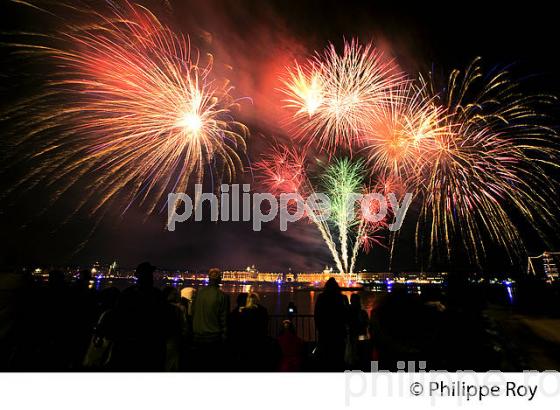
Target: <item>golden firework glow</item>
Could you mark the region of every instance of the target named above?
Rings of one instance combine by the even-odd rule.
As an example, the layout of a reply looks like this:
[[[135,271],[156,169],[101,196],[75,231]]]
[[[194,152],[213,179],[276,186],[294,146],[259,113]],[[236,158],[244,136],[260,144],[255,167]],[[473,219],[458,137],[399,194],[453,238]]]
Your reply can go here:
[[[435,103],[433,98],[427,98],[424,88],[419,88],[411,84],[404,84],[387,93],[387,103],[380,107],[376,116],[373,120],[371,129],[363,138],[363,150],[368,162],[373,168],[372,172],[382,176],[391,175],[409,177],[415,172],[416,163],[421,162],[422,155],[437,141],[439,136],[448,130],[439,121],[444,115],[444,110]]]
[[[195,136],[198,134],[202,127],[202,118],[196,113],[188,112],[183,115],[178,124],[179,126],[184,128],[189,134],[193,134]]]
[[[344,43],[342,54],[331,44],[323,54],[317,54],[302,66],[297,64],[284,83],[282,91],[286,94],[285,107],[295,110],[293,117],[296,134],[311,143],[315,143],[331,152],[338,147],[352,148],[359,141],[359,137],[368,132],[379,109],[388,102],[387,97],[391,90],[406,81],[404,76],[392,59],[385,55],[371,44],[363,46],[354,40]]]
[[[297,109],[297,114],[306,114],[310,117],[314,115],[323,102],[323,88],[320,74],[312,69],[312,70],[307,76],[301,67],[296,64],[295,73],[290,73],[290,79],[284,82],[287,93],[292,97],[286,100],[286,106]]]
[[[81,177],[94,176],[82,205],[95,193],[94,212],[119,195],[129,204],[135,200],[147,204],[149,213],[172,191],[186,191],[188,183],[202,183],[206,169],[217,168],[219,177],[230,179],[243,164],[239,154],[245,152],[246,127],[232,119],[237,104],[230,94],[229,82],[213,77],[211,57],[205,63],[193,58],[188,37],[176,34],[146,8],[126,2],[124,7],[114,8],[108,15],[90,10],[94,23],[68,27],[52,36],[57,46],[26,44],[31,54],[58,67],[54,77],[49,80],[45,91],[31,102],[25,102],[12,109],[12,116],[25,112],[21,128],[27,130],[25,139],[43,148],[34,151],[33,159],[41,163],[23,183],[48,177],[49,181],[65,181],[59,195],[67,190]]]
[[[523,254],[525,249],[514,215],[519,215],[540,232],[539,227],[557,223],[552,209],[557,208],[555,182],[547,176],[547,168],[558,166],[557,136],[555,131],[543,124],[543,117],[534,107],[552,102],[551,97],[520,94],[518,85],[509,80],[507,71],[499,71],[492,76],[484,75],[477,58],[464,72],[455,69],[451,74],[443,93],[433,91],[434,79],[425,82],[446,112],[438,122],[445,131],[434,134],[433,143],[426,146],[416,165],[416,185],[422,194],[421,212],[417,232],[417,240],[421,243],[426,242],[434,253],[443,245],[446,255],[450,257],[453,241],[459,237],[473,261],[479,263],[485,252],[488,238],[506,250],[511,257]],[[423,235],[424,227],[428,227],[427,235]]]
[[[298,68],[287,90],[293,94],[287,108],[296,108],[294,115],[298,135],[303,135],[320,148],[330,148],[331,155],[345,148],[360,147],[356,154],[364,159],[377,192],[395,193],[397,198],[410,191],[420,204],[416,238],[418,247],[428,246],[431,258],[435,255],[449,257],[455,248],[452,244],[459,243],[473,262],[480,264],[490,242],[504,249],[511,258],[522,255],[525,249],[519,230],[519,217],[533,226],[537,233],[541,233],[541,227],[557,223],[554,211],[557,207],[557,183],[548,176],[548,171],[559,164],[557,132],[544,123],[545,117],[537,108],[553,102],[554,98],[544,95],[523,95],[516,83],[509,80],[507,71],[495,71],[493,75],[484,74],[477,59],[463,72],[456,70],[452,72],[446,84],[438,87],[434,78],[415,82],[391,75],[391,66],[372,65],[372,52],[353,44],[346,44],[345,53],[339,57],[331,46],[326,56],[312,59],[307,71]],[[357,220],[351,230],[343,222],[337,225],[341,250],[339,254],[328,226],[319,226],[339,271],[352,273],[359,246],[367,251],[378,238],[377,232],[385,227],[379,224],[370,227],[362,220]],[[310,102],[311,73],[320,73],[318,108]],[[369,82],[362,85],[357,60],[369,68],[363,72],[370,74],[373,67],[385,67],[389,72],[367,77]],[[343,175],[341,168],[330,176],[335,180]],[[329,158],[333,164],[342,164],[340,158]],[[349,253],[351,239],[347,235],[354,236],[354,245]],[[343,198],[343,194],[332,194],[336,197]]]

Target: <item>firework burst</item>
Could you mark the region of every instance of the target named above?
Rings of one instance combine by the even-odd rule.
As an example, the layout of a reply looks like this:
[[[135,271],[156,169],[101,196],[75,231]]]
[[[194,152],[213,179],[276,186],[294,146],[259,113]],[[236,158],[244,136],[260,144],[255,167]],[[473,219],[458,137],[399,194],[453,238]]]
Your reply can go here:
[[[295,71],[289,73],[289,79],[284,82],[285,88],[284,92],[288,97],[285,101],[285,107],[295,110],[295,117],[308,116],[310,119],[323,104],[323,81],[319,70],[315,68],[313,64],[307,69],[303,68],[296,63]]]
[[[379,108],[371,126],[371,130],[362,137],[362,149],[372,173],[381,176],[392,176],[408,178],[415,173],[418,164],[422,163],[424,153],[430,151],[435,141],[448,130],[441,122],[445,110],[436,104],[433,97],[428,97],[425,88],[407,84],[403,84],[393,90],[389,91],[386,98],[387,102]]]
[[[357,256],[360,249],[369,251],[374,244],[381,243],[383,238],[380,234],[387,226],[387,215],[378,221],[372,221],[370,215],[364,215],[361,206],[361,197],[356,197],[355,194],[369,193],[365,184],[367,172],[363,161],[346,158],[335,158],[324,164],[320,164],[318,172],[310,177],[308,168],[309,154],[305,149],[302,153],[283,145],[272,147],[268,154],[264,154],[254,165],[258,180],[262,187],[277,196],[289,193],[297,193],[305,199],[318,194],[326,194],[329,199],[328,212],[316,212],[316,210],[306,209],[304,214],[307,219],[316,226],[329,250],[338,271],[345,273],[353,273]],[[376,214],[379,210],[379,202],[371,201],[370,213]],[[377,184],[381,187],[395,187],[387,178],[386,184]]]
[[[350,221],[344,219],[347,191],[343,189],[349,183],[354,193],[363,182],[351,177],[351,170],[365,172],[378,183],[373,185],[377,192],[393,193],[401,199],[405,192],[412,192],[421,205],[417,226],[417,246],[427,245],[432,253],[444,247],[447,258],[451,255],[451,242],[461,242],[472,261],[480,265],[488,239],[505,249],[510,256],[524,254],[524,244],[518,230],[518,219],[528,221],[540,234],[540,226],[556,222],[554,211],[557,202],[555,181],[548,177],[548,168],[558,166],[557,133],[543,123],[545,118],[538,108],[554,101],[552,97],[521,94],[519,85],[509,80],[507,71],[494,71],[491,75],[484,74],[477,59],[463,72],[453,71],[446,85],[439,90],[433,78],[415,83],[387,73],[380,78],[392,78],[391,82],[381,84],[382,95],[370,98],[374,94],[357,86],[359,76],[341,76],[342,70],[360,66],[358,56],[371,55],[371,50],[352,44],[346,44],[344,55],[338,56],[332,46],[324,56],[317,56],[302,68],[298,66],[287,85],[288,107],[294,110],[299,132],[320,148],[344,148],[351,153],[353,145],[360,147],[357,160],[341,160],[328,156],[331,163],[319,177],[331,199],[333,212],[329,223],[338,234],[339,245],[337,267],[344,272],[352,272],[359,249],[367,250],[379,240],[378,232],[385,228],[382,223],[368,223],[363,217]],[[360,95],[355,101],[351,98],[342,104],[344,112],[343,120],[335,115],[338,96]],[[370,85],[376,86],[375,77],[367,77]],[[350,90],[355,88],[363,91],[354,95]],[[364,58],[371,63],[376,59]]]
[[[379,108],[387,103],[388,91],[407,81],[394,62],[371,44],[363,46],[354,40],[345,44],[341,55],[332,43],[323,54],[317,54],[302,66],[297,63],[284,82],[285,106],[293,111],[293,120],[297,135],[332,152],[337,147],[351,148],[357,143],[360,136],[369,130]]]
[[[550,103],[552,98],[540,96],[525,96],[519,92],[519,86],[508,79],[506,70],[485,77],[476,59],[465,72],[453,71],[444,93],[433,93],[447,112],[440,122],[446,131],[436,135],[433,143],[425,151],[417,169],[417,174],[423,197],[420,220],[429,226],[428,242],[431,250],[437,249],[439,244],[444,244],[449,257],[451,250],[450,244],[454,237],[460,237],[473,260],[479,262],[485,251],[485,237],[504,247],[511,256],[524,252],[524,246],[513,215],[517,215],[529,222],[538,230],[539,223],[554,223],[555,183],[547,176],[546,167],[557,166],[558,149],[555,145],[556,133],[542,124],[543,116],[535,110],[535,106]],[[422,229],[418,226],[419,238]]]
[[[91,11],[94,23],[76,27],[71,25],[49,38],[48,44],[19,45],[36,58],[40,58],[56,67],[56,71],[46,83],[46,90],[38,96],[15,107],[8,116],[17,119],[19,113],[26,113],[20,118],[27,133],[17,141],[21,147],[27,142],[34,144],[33,160],[42,163],[22,182],[39,181],[48,177],[49,181],[65,180],[65,186],[59,190],[59,195],[71,187],[80,177],[94,175],[94,181],[85,192],[90,192],[82,203],[95,194],[94,212],[126,191],[126,202],[146,203],[148,212],[152,212],[168,191],[186,190],[189,183],[202,183],[206,167],[222,178],[231,178],[242,165],[239,152],[245,152],[246,127],[232,119],[237,103],[231,96],[229,83],[212,78],[212,57],[203,64],[191,48],[188,37],[176,34],[147,9],[129,2],[120,8],[112,8],[108,14]]]
[[[256,178],[258,183],[262,184],[263,188],[274,195],[278,196],[283,193],[298,193],[302,195],[307,195],[308,180],[305,166],[306,156],[305,152],[301,153],[292,148],[282,145],[278,145],[274,147],[259,160],[253,164],[253,168],[256,172]]]

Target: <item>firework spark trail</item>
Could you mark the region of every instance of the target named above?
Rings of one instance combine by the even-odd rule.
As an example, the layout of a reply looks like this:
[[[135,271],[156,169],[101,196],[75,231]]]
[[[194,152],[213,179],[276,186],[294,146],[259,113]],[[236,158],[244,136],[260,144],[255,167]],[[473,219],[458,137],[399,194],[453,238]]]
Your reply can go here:
[[[328,219],[323,213],[316,214],[314,210],[306,209],[305,215],[318,229],[329,250],[339,272],[352,274],[359,249],[381,241],[376,233],[387,226],[386,217],[376,223],[366,219],[360,210],[355,212],[357,197],[353,196],[365,191],[365,180],[366,172],[363,161],[346,158],[336,158],[322,166],[321,170],[316,177],[309,177],[306,164],[309,159],[306,151],[300,153],[291,148],[280,146],[274,148],[254,164],[258,180],[268,192],[278,196],[284,193],[296,193],[307,198],[320,192],[326,194],[330,200]],[[372,214],[376,214],[380,205],[372,200]],[[335,234],[338,241],[338,247],[335,241]]]
[[[278,196],[283,193],[298,193],[301,195],[309,195],[306,191],[308,184],[306,183],[307,177],[305,166],[306,156],[305,151],[301,153],[293,149],[286,146],[276,145],[271,148],[269,152],[262,156],[261,160],[254,163],[253,168],[256,172],[256,179],[258,183],[262,183],[267,190],[274,195]]]
[[[199,57],[193,58],[188,37],[176,34],[147,9],[131,3],[125,3],[120,9],[112,8],[109,14],[91,11],[94,22],[76,27],[69,24],[64,30],[55,34],[44,44],[18,44],[34,58],[43,58],[56,67],[56,71],[48,81],[44,92],[29,102],[18,104],[10,113],[13,118],[23,112],[32,113],[22,118],[22,129],[29,129],[17,144],[28,150],[26,143],[34,144],[33,161],[40,161],[46,165],[36,167],[20,185],[47,179],[54,181],[68,180],[58,193],[58,197],[71,187],[79,178],[96,175],[78,209],[96,194],[93,214],[123,192],[127,192],[127,202],[147,203],[150,214],[169,190],[186,190],[189,182],[202,183],[205,168],[219,159],[219,172],[224,179],[230,179],[243,164],[238,152],[245,152],[246,127],[232,118],[238,103],[230,96],[231,87],[227,81],[212,79],[212,60],[210,55],[206,64],[200,64]]]
[[[263,186],[266,190],[276,196],[286,193],[295,193],[307,198],[316,193],[315,189],[308,175],[306,167],[306,162],[308,159],[306,150],[299,152],[292,148],[282,145],[278,145],[271,148],[270,152],[263,155],[261,159],[253,164],[257,177],[257,182]],[[343,272],[343,266],[333,238],[326,220],[321,215],[317,215],[313,210],[305,209],[305,216],[317,227],[331,254],[338,270]]]
[[[359,151],[364,157],[372,175],[384,182],[378,186],[380,192],[393,193],[401,201],[407,191],[415,196],[422,195],[423,182],[419,176],[419,168],[424,167],[424,162],[433,160],[429,155],[440,137],[447,135],[448,128],[441,120],[447,117],[445,108],[438,104],[435,97],[427,92],[427,85],[408,82],[390,91],[387,97],[388,102],[379,109],[370,132],[362,137],[362,147]],[[382,245],[379,236],[374,234],[382,228],[370,225],[371,234],[358,232],[358,237],[363,237],[365,242],[362,247],[367,253],[371,245]],[[392,262],[394,248],[399,232],[392,232],[390,238],[390,266]],[[352,270],[360,247],[354,246],[351,270]]]
[[[417,84],[400,77],[391,77],[392,70],[378,78],[393,78],[376,102],[367,99],[367,92],[356,99],[345,99],[342,111],[328,109],[337,104],[336,94],[350,96],[355,83],[348,87],[342,86],[337,74],[355,65],[338,62],[353,61],[362,53],[357,43],[346,44],[343,56],[338,56],[332,46],[323,57],[318,55],[302,67],[298,65],[285,83],[286,107],[295,111],[294,117],[299,133],[320,148],[327,148],[332,156],[334,149],[345,149],[351,154],[354,147],[358,147],[357,155],[364,158],[372,178],[399,180],[399,185],[419,198],[421,203],[416,235],[417,247],[422,243],[421,226],[427,224],[430,261],[437,246],[444,245],[450,257],[453,237],[461,237],[471,259],[478,264],[485,251],[485,235],[505,249],[509,255],[519,254],[525,248],[511,211],[532,223],[536,231],[543,236],[538,224],[556,223],[553,210],[556,206],[556,182],[547,176],[547,168],[558,166],[558,137],[556,131],[544,124],[545,119],[539,108],[554,101],[552,97],[521,94],[517,84],[508,80],[508,71],[497,71],[492,75],[484,75],[477,59],[464,73],[454,70],[442,92],[435,85],[435,81],[421,78]],[[367,250],[370,240],[375,244],[378,227],[372,226],[369,233],[363,221],[358,222],[355,241],[348,261],[348,227],[344,221],[335,217],[339,229],[340,257],[344,272],[352,272],[359,249]],[[331,199],[340,200],[347,194],[332,189]],[[331,178],[345,174],[339,169],[337,174],[327,175]],[[341,164],[335,157],[333,168]],[[352,115],[353,110],[360,113],[359,118]],[[390,246],[393,251],[395,235]],[[345,114],[340,118],[336,112]]]
[[[339,54],[332,43],[322,55],[318,53],[303,65],[296,64],[295,69],[288,72],[288,76],[283,82],[284,87],[280,90],[286,94],[285,106],[293,111],[293,119],[296,134],[305,139],[311,144],[315,144],[332,152],[338,147],[342,147],[352,149],[364,132],[368,132],[379,108],[388,103],[387,96],[389,91],[407,81],[404,75],[393,61],[372,45],[361,45],[355,40],[344,43],[343,53]]]
[[[362,147],[361,152],[366,158],[367,163],[371,169],[371,173],[382,177],[393,176],[406,179],[414,175],[416,171],[417,164],[422,162],[424,153],[429,152],[439,136],[447,131],[447,127],[440,123],[445,114],[445,110],[436,104],[434,97],[427,97],[426,88],[407,83],[389,91],[386,98],[387,104],[382,105],[378,110],[370,131],[362,137]]]
[[[361,160],[353,161],[347,158],[335,159],[332,163],[328,165],[325,171],[321,176],[320,181],[320,185],[329,197],[331,202],[330,221],[338,231],[340,246],[340,252],[343,268],[343,272],[349,273],[348,249],[349,235],[349,230],[355,227],[358,222],[353,208],[355,204],[354,201],[356,193],[360,193],[363,189],[365,171]]]
[[[369,226],[364,220],[360,220],[356,233],[353,245],[348,273],[353,275],[355,266],[360,249],[363,249],[364,253],[369,253],[375,245],[379,246],[383,246],[383,236],[376,234],[385,228],[387,224],[380,224]]]
[[[333,238],[327,223],[319,216],[312,212],[309,212],[308,215],[309,219],[313,222],[318,229],[329,250],[337,268],[339,272],[344,272],[343,265],[340,256]]]
[[[417,241],[421,240],[420,224],[429,223],[429,245],[432,252],[440,244],[446,245],[447,255],[451,253],[450,242],[458,234],[463,240],[470,257],[478,263],[485,252],[484,233],[506,250],[510,256],[524,252],[524,245],[510,210],[515,211],[525,219],[540,233],[539,223],[555,223],[554,213],[556,185],[547,175],[546,167],[558,166],[557,134],[543,124],[543,117],[534,107],[553,102],[549,96],[522,95],[517,84],[509,80],[507,71],[500,71],[490,76],[484,76],[479,61],[475,60],[464,73],[453,70],[444,93],[432,92],[447,112],[440,120],[446,131],[435,135],[434,142],[424,153],[422,162],[418,164],[417,173],[423,196],[417,230]],[[433,88],[433,80],[423,82]]]
[[[360,248],[366,253],[370,252],[374,245],[383,246],[383,236],[378,234],[388,228],[388,221],[391,217],[392,211],[391,207],[387,205],[387,214],[379,220],[375,217],[381,209],[381,204],[376,200],[371,200],[367,203],[362,203],[358,211],[358,226],[356,230],[354,243],[352,249],[349,270],[350,274],[354,273],[354,269]],[[364,190],[364,195],[374,193],[381,194],[385,196],[392,194],[401,199],[404,194],[400,180],[394,177],[379,178],[376,183],[372,186]],[[365,195],[363,202],[368,198]]]

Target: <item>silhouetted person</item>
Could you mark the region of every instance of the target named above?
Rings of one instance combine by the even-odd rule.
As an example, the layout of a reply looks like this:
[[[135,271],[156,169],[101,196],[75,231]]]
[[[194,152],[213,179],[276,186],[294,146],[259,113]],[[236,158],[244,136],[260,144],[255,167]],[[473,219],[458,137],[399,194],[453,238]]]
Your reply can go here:
[[[236,305],[232,311],[231,313],[239,314],[245,308],[249,294],[245,292],[244,292],[237,294],[236,301]]]
[[[97,309],[96,291],[90,288],[91,271],[86,269],[79,272],[78,277],[70,288],[70,302],[71,306],[70,311],[72,325],[71,346],[73,359],[72,367],[77,368],[81,367],[82,360],[87,350],[91,337],[92,331],[98,318]]]
[[[294,326],[290,320],[284,320],[282,324],[282,329],[277,339],[281,352],[281,358],[278,370],[284,372],[296,372],[302,370],[305,348],[303,340],[297,336]]]
[[[349,340],[351,344],[351,354],[352,356],[350,366],[354,369],[366,370],[369,360],[369,348],[368,333],[369,317],[367,312],[363,309],[362,310],[360,295],[356,293],[351,295],[349,313]]]
[[[274,360],[271,343],[267,336],[268,324],[268,312],[260,303],[260,299],[257,293],[249,293],[245,308],[241,310],[239,317],[239,351],[241,359],[242,370],[255,371],[260,371],[273,370],[271,361]]]
[[[432,321],[430,316],[426,316],[426,308],[417,295],[409,294],[405,286],[395,286],[392,292],[385,297],[377,306],[371,317],[371,331],[372,341],[379,359],[381,369],[396,371],[397,361],[412,361],[427,360],[425,347],[437,345],[437,341],[430,339],[432,333],[429,329],[435,325]]]
[[[193,318],[193,330],[194,336],[193,341],[196,349],[194,358],[196,359],[195,367],[199,370],[219,370],[225,368],[224,357],[224,346],[227,334],[227,318],[229,311],[229,297],[219,289],[222,277],[221,271],[215,267],[209,270],[208,278],[209,280],[208,286],[199,289],[195,297],[192,308]]]
[[[323,292],[318,296],[314,312],[315,324],[318,334],[318,354],[319,364],[322,370],[329,371],[339,371],[344,370],[344,360],[345,346],[347,334],[348,316],[348,299],[342,294],[339,286],[335,279],[331,277],[326,283]]]
[[[147,262],[139,264],[136,270],[137,284],[128,288],[122,293],[117,307],[118,325],[112,360],[114,368],[118,370],[155,371],[163,370],[164,366],[165,352],[164,305],[162,296],[160,291],[153,287],[153,274],[156,268]]]
[[[166,340],[166,348],[165,371],[178,371],[181,361],[184,330],[186,323],[187,311],[184,305],[181,304],[180,295],[177,289],[173,287],[167,287],[163,290],[164,306],[164,329]]]
[[[186,315],[186,319],[182,337],[185,344],[190,346],[192,344],[193,334],[193,328],[192,324],[193,320],[192,313],[192,307],[194,300],[196,292],[193,287],[186,287],[180,290],[180,303],[183,307],[185,311]]]
[[[192,316],[192,304],[194,300],[195,293],[195,289],[192,287],[186,287],[180,290],[181,303],[185,306],[187,310],[187,314],[188,316]]]
[[[120,292],[117,288],[111,287],[100,291],[97,306],[98,318],[91,335],[87,350],[82,362],[82,366],[89,370],[112,370],[113,349],[119,330],[119,318],[117,308]]]
[[[156,268],[148,262],[144,262],[137,266],[136,271],[137,284],[136,285],[138,289],[144,292],[149,292],[153,293],[154,290],[157,290],[153,287],[154,283],[153,274]]]
[[[228,356],[233,370],[241,368],[241,345],[242,341],[241,330],[241,313],[245,307],[249,293],[244,292],[237,294],[236,301],[236,305],[231,311],[228,316],[228,345],[227,343],[228,351]]]
[[[48,277],[48,286],[49,290],[54,291],[58,291],[64,288],[65,288],[64,274],[63,272],[59,270],[54,269],[49,272]]]
[[[72,330],[72,322],[71,301],[68,286],[66,285],[63,272],[58,270],[51,270],[49,274],[47,287],[40,292],[35,309],[37,316],[36,328],[37,334],[37,348],[35,352],[36,356],[32,365],[40,369],[53,371],[60,370],[67,370],[71,367],[72,359],[71,342]]]
[[[248,293],[242,292],[237,295],[236,301],[236,305],[231,311],[228,316],[228,340],[234,349],[236,349],[238,345],[240,338],[240,319],[241,313],[245,308],[246,302],[247,304]]]
[[[82,290],[89,289],[90,281],[92,277],[91,275],[91,271],[88,269],[83,269],[78,273],[78,277],[73,285],[73,288]]]
[[[121,293],[116,287],[109,287],[104,289],[99,292],[97,307],[97,318],[103,313],[109,310],[114,310],[117,306],[118,301]]]
[[[267,309],[260,304],[260,299],[259,295],[255,293],[252,293],[247,296],[245,307],[240,311],[241,334],[244,339],[260,339],[267,336],[268,314]]]
[[[25,271],[19,271],[9,272],[0,272],[0,371],[15,370],[27,370],[28,357],[27,357],[35,336],[32,325],[36,313],[32,308],[33,291],[31,287],[31,278],[29,273]]]

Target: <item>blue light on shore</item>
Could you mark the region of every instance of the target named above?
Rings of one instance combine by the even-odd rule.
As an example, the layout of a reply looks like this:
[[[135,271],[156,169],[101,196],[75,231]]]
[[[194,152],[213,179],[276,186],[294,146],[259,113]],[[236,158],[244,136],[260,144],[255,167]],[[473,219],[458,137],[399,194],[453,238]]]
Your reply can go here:
[[[385,281],[387,289],[387,292],[391,293],[393,288],[394,280],[390,279],[386,279]]]

